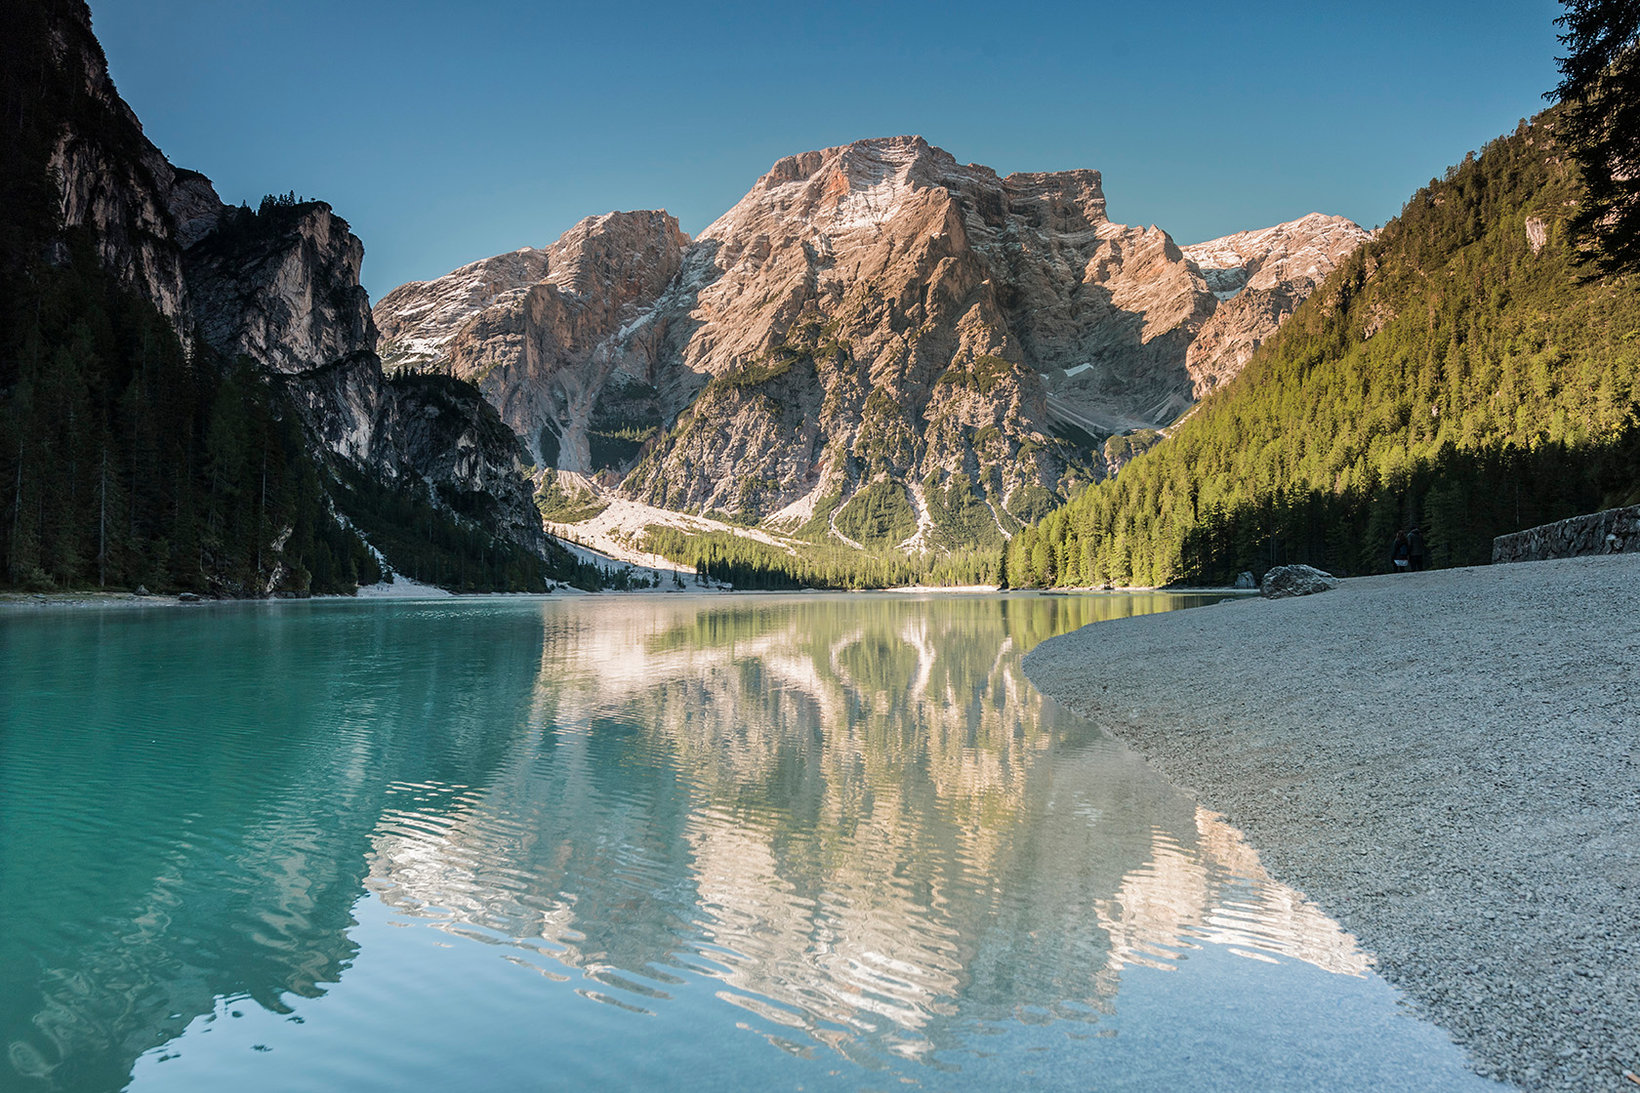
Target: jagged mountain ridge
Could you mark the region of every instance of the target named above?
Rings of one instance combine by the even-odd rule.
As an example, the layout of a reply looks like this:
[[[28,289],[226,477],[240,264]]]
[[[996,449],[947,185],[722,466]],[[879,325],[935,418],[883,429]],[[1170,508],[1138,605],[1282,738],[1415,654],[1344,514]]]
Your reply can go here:
[[[1345,218],[1316,213],[1260,231],[1247,231],[1181,248],[1187,259],[1196,264],[1220,303],[1190,346],[1185,365],[1192,379],[1194,397],[1198,400],[1239,373],[1259,347],[1336,266],[1374,235]]]
[[[1628,502],[1640,476],[1640,427],[1636,426],[1640,362],[1626,333],[1640,329],[1640,293],[1633,278],[1589,276],[1566,225],[1586,194],[1552,110],[1491,141],[1408,198],[1398,216],[1336,268],[1228,388],[1210,398],[1160,446],[1009,543],[1008,574],[1014,585],[1226,585],[1241,572],[1300,562],[1340,575],[1387,572],[1397,529],[1421,528],[1431,566],[1485,565],[1493,556],[1494,537]]]
[[[389,364],[446,370],[475,380],[543,464],[581,472],[611,469],[626,496],[670,508],[797,525],[823,519],[846,542],[834,517],[865,492],[919,530],[887,545],[965,545],[1005,536],[1105,470],[1093,447],[1108,435],[1169,424],[1215,377],[1234,372],[1243,346],[1267,335],[1361,230],[1341,218],[1311,217],[1261,234],[1198,245],[1214,276],[1239,274],[1257,300],[1194,362],[1189,354],[1223,305],[1203,271],[1163,230],[1112,224],[1096,170],[1008,175],[958,161],[916,136],[863,141],[780,160],[737,204],[690,242],[664,212],[616,213],[583,221],[552,246],[487,259],[435,280],[401,286],[374,309]]]
[[[7,212],[21,224],[50,224],[49,237],[47,265],[68,267],[70,234],[90,238],[96,260],[120,286],[154,305],[186,344],[195,337],[226,361],[246,357],[297,412],[315,447],[376,485],[391,489],[405,484],[456,521],[542,556],[550,549],[536,514],[516,438],[472,390],[419,377],[387,379],[375,352],[377,336],[367,296],[358,281],[363,245],[324,202],[275,202],[256,212],[222,203],[205,175],[174,167],[144,135],[139,120],[113,87],[84,2],[55,0],[29,16],[26,49],[38,52],[43,65],[34,129],[46,139],[19,138],[6,177],[24,180],[37,207]],[[284,588],[274,579],[266,591]]]

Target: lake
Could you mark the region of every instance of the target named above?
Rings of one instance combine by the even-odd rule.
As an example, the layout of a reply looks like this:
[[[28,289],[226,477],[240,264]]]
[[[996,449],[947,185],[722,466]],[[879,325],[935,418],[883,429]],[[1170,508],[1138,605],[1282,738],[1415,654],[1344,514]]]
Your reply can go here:
[[[0,624],[0,1090],[31,1090],[1042,1089],[1487,1089],[1441,1032],[1415,1018],[1340,927],[1265,872],[1238,832],[1164,781],[1127,747],[1038,695],[1018,667],[1035,643],[1094,621],[1208,602],[1176,595],[654,595],[381,602],[330,601],[7,611]]]

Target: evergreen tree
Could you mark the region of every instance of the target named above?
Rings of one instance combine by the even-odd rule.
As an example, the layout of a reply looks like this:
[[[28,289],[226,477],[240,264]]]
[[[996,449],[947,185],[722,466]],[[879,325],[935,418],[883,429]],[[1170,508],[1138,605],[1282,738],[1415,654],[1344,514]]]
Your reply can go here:
[[[1582,165],[1587,192],[1572,227],[1576,237],[1592,246],[1594,260],[1601,272],[1640,271],[1640,0],[1562,0],[1565,11],[1555,22],[1564,29],[1559,39],[1569,52],[1558,60],[1563,79],[1551,95],[1567,105],[1561,124],[1566,138]]]
[[[1395,530],[1422,525],[1434,565],[1486,564],[1496,535],[1640,497],[1640,285],[1633,274],[1580,279],[1565,225],[1583,190],[1552,123],[1525,124],[1429,183],[1377,237],[1346,259],[1231,383],[1207,398],[1170,438],[1012,539],[1005,569],[1014,588],[1057,584],[1219,584],[1284,563],[1307,562],[1340,574],[1383,572]]]

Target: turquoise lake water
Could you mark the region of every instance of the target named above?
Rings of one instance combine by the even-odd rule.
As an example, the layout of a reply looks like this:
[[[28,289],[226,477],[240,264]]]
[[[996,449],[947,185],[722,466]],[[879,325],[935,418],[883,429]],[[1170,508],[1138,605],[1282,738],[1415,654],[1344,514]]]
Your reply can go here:
[[[1487,1089],[1438,1030],[1414,1018],[1347,935],[1294,892],[1267,877],[1238,833],[1163,781],[1127,748],[1038,696],[1018,667],[1036,642],[1096,620],[1202,602],[1163,596],[619,596],[10,611],[0,624],[0,1090],[1102,1089]]]

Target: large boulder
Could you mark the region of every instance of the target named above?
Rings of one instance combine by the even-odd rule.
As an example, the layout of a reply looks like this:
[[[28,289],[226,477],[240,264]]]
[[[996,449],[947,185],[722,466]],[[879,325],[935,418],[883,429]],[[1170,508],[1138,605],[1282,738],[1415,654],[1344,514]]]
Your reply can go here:
[[[1257,582],[1252,573],[1248,571],[1243,571],[1237,576],[1233,587],[1239,590],[1251,590],[1257,588]]]
[[[1290,565],[1271,569],[1264,575],[1261,591],[1264,597],[1273,599],[1314,594],[1337,588],[1341,582],[1330,574],[1307,565]]]

